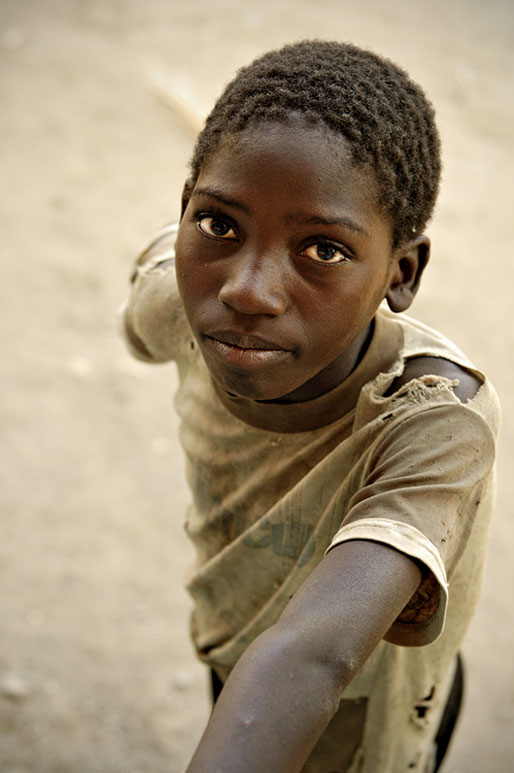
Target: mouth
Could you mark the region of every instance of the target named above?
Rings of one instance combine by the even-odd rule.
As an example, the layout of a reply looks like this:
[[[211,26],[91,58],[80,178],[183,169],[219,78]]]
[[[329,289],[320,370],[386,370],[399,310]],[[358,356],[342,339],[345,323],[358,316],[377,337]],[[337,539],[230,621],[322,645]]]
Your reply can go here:
[[[282,345],[273,341],[268,340],[258,336],[246,335],[231,331],[212,332],[207,337],[222,343],[242,349],[249,350],[288,351],[288,349]]]
[[[203,337],[209,349],[222,361],[229,366],[244,370],[252,370],[267,365],[271,365],[292,354],[292,350],[274,341],[267,340],[261,337],[240,334],[232,331],[222,331],[211,333]]]

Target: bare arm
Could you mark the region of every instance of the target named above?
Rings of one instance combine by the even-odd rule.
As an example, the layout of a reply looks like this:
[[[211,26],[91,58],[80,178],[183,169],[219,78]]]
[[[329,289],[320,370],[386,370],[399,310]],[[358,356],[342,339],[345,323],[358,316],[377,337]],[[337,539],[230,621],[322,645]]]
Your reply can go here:
[[[300,771],[307,757],[338,708],[341,693],[358,671],[417,589],[421,580],[421,571],[413,560],[391,548],[378,543],[356,540],[341,544],[332,549],[289,603],[277,623],[258,637],[241,658],[224,687],[199,746],[188,769],[188,773],[258,773],[292,773]]]

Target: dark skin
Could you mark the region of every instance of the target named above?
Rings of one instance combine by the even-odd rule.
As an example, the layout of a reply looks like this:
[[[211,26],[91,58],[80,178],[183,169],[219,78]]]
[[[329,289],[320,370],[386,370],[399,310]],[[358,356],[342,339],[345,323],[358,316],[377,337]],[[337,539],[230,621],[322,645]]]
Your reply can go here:
[[[213,773],[217,771],[258,773],[267,770],[277,773],[299,771],[316,742],[337,709],[341,693],[380,641],[418,586],[421,578],[420,569],[410,558],[381,544],[356,540],[336,547],[330,551],[289,603],[278,622],[255,640],[236,665],[219,698],[201,742],[188,769],[189,773]]]
[[[176,242],[177,277],[186,313],[212,376],[222,389],[248,399],[298,402],[311,399],[337,386],[352,371],[369,336],[370,325],[380,303],[386,296],[391,307],[401,311],[409,306],[428,258],[429,242],[423,235],[392,252],[390,219],[378,205],[374,174],[366,167],[356,167],[342,139],[328,132],[310,128],[267,125],[265,130],[256,129],[223,141],[204,167],[192,191],[185,189],[183,217]]]
[[[195,186],[185,184],[183,216],[176,245],[177,276],[186,314],[217,387],[251,400],[299,402],[318,396],[340,383],[355,367],[369,338],[370,324],[383,298],[394,312],[409,308],[429,257],[429,240],[421,235],[395,249],[391,249],[392,221],[378,204],[373,171],[353,163],[343,140],[331,132],[292,121],[290,125],[260,125],[222,142],[204,166]],[[233,669],[188,769],[189,773],[298,772],[337,709],[341,694],[419,587],[423,575],[416,561],[384,544],[355,540],[333,547],[288,604],[278,621],[254,641]],[[456,393],[462,401],[472,397],[479,385],[475,377],[443,359],[423,358],[411,362],[396,386],[427,373],[460,379]]]

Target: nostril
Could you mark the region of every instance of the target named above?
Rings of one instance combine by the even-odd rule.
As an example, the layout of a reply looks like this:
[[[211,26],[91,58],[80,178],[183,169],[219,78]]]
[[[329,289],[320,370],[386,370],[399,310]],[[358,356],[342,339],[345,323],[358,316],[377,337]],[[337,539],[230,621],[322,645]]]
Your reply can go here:
[[[222,285],[218,295],[220,302],[238,312],[244,314],[255,315],[259,314],[277,316],[283,314],[287,307],[287,300],[283,289],[278,282],[264,282],[253,275],[244,277],[230,278]]]

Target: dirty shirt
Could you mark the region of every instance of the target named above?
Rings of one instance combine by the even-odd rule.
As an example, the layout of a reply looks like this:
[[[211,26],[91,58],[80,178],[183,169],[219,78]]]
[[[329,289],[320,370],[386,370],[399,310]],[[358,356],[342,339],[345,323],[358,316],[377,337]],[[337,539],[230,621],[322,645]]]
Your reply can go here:
[[[340,708],[307,761],[303,773],[433,771],[435,735],[453,677],[455,659],[478,598],[494,492],[494,461],[499,412],[496,394],[487,380],[447,338],[410,318],[379,308],[370,345],[357,367],[341,385],[314,400],[295,404],[263,404],[227,395],[213,383],[186,320],[175,282],[173,251],[176,226],[164,228],[137,261],[123,315],[125,335],[135,356],[151,362],[176,361],[180,381],[174,404],[181,420],[180,435],[192,497],[185,526],[197,554],[186,583],[193,600],[192,636],[199,657],[225,680],[245,648],[277,619],[290,599],[330,548],[350,539],[372,540],[391,546],[418,561],[425,574],[420,588],[342,695]],[[463,405],[453,392],[456,382],[433,375],[412,380],[391,394],[390,386],[403,372],[407,360],[422,356],[445,358],[477,374],[482,384],[475,397]]]

